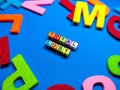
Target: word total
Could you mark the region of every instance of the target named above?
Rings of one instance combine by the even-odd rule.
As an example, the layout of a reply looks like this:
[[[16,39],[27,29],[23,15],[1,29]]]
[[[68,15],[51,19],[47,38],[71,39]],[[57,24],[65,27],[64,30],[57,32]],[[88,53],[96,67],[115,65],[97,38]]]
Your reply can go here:
[[[50,39],[54,41],[67,47],[71,49],[76,50],[78,46],[78,43],[69,39],[65,37],[60,35],[53,32],[49,32],[48,36],[49,38]]]

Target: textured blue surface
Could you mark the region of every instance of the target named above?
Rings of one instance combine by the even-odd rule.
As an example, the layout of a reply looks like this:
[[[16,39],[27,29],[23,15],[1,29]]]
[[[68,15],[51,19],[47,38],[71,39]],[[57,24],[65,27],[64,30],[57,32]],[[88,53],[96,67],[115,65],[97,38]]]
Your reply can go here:
[[[27,63],[31,69],[38,80],[39,82],[40,83],[31,90],[45,90],[49,87],[55,84],[62,84],[62,83],[71,85],[72,86],[78,90],[82,90],[82,84],[84,80],[90,76],[99,75],[104,75],[109,77],[115,84],[117,88],[117,90],[120,90],[120,78],[116,77],[109,73],[109,72],[106,66],[106,63],[108,59],[111,55],[116,55],[114,54],[120,55],[120,41],[119,41],[115,39],[109,34],[107,30],[106,25],[110,17],[114,15],[120,15],[113,11],[115,7],[119,7],[120,0],[115,0],[114,2],[110,0],[102,0],[102,3],[103,2],[109,6],[110,10],[110,14],[106,17],[105,22],[105,27],[101,30],[97,30],[95,26],[96,26],[96,19],[93,24],[90,28],[88,28],[84,27],[83,18],[81,22],[78,26],[74,26],[72,22],[69,21],[66,17],[70,12],[62,6],[59,4],[59,0],[55,0],[55,2],[50,6],[44,6],[47,10],[45,14],[42,16],[27,10],[23,8],[17,9],[16,8],[11,6],[3,11],[1,10],[0,9],[0,14],[11,14],[15,13],[19,14],[23,14],[23,21],[21,29],[20,34],[16,35],[12,35],[10,34],[10,30],[12,23],[0,23],[0,37],[7,35],[9,37],[10,51],[10,57],[11,59],[17,55],[18,53],[22,54]],[[50,31],[52,31],[66,37],[79,43],[78,50],[76,51],[72,51],[69,57],[65,58],[60,55],[53,52],[45,48],[45,43],[48,38],[47,36]],[[0,69],[0,90],[2,86],[2,82],[11,74],[16,70],[14,68],[11,62],[7,67],[1,68]],[[95,86],[94,90],[101,90],[102,86]],[[89,5],[91,11],[93,7],[93,6]],[[116,29],[118,27],[116,23],[115,25]],[[76,2],[71,0],[69,0],[74,3]],[[84,0],[82,1],[86,1],[88,0]]]

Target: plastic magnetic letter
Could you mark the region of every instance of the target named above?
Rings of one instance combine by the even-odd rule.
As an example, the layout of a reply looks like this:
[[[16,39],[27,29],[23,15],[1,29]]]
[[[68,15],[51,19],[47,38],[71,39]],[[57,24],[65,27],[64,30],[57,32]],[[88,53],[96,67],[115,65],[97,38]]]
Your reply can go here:
[[[114,8],[114,11],[120,14],[120,7],[116,8]]]
[[[18,0],[5,0],[6,2],[0,6],[0,8],[4,10],[5,9],[9,6],[12,5],[17,8],[20,8],[22,4],[23,3]]]
[[[120,26],[120,17],[119,16],[115,16],[115,15],[111,17],[108,22],[107,25],[108,32],[114,37],[119,40],[120,40],[120,31],[118,30],[114,27],[114,23],[116,23],[117,21],[119,28]]]
[[[21,26],[23,17],[21,14],[0,14],[0,22],[13,22],[10,32],[13,34],[18,34],[20,31]]]
[[[6,65],[10,63],[10,52],[9,47],[8,36],[3,36],[5,37],[0,38],[0,66],[2,66]]]
[[[60,0],[60,4],[66,8],[71,12],[67,17],[68,19],[72,21],[73,19],[74,12],[75,8],[75,5],[68,0]]]
[[[106,9],[106,17],[108,15],[110,11],[109,7],[104,4],[104,3],[99,0],[88,0],[88,4],[89,3],[94,6],[98,4],[100,4],[105,5]]]
[[[85,26],[91,26],[96,16],[97,16],[97,19],[96,28],[99,28],[100,29],[104,27],[105,15],[106,7],[103,5],[99,4],[95,5],[90,15],[88,9],[88,4],[85,2],[83,2],[77,1],[76,6],[74,13],[73,22],[78,24],[80,21],[82,13],[83,13],[84,22]]]
[[[41,7],[38,6],[40,6],[49,5],[53,3],[55,1],[53,0],[34,0],[32,1],[24,1],[22,5],[22,7],[23,7],[29,10],[39,14],[42,15],[45,13],[46,9]]]
[[[119,68],[120,60],[120,56],[118,55],[114,55],[110,57],[109,58],[107,62],[107,65],[108,69],[113,75],[118,76],[120,77],[120,66]]]
[[[116,90],[116,88],[112,80],[105,76],[97,75],[99,76],[93,76],[88,78],[83,82],[82,87],[83,85],[83,90],[93,90],[94,85],[97,84],[101,84],[103,86],[103,90]]]
[[[74,90],[76,89],[71,86],[66,84],[57,84],[55,85],[54,85],[48,88],[47,90]]]
[[[16,69],[16,71],[4,80],[3,84],[2,85],[2,90],[9,90],[7,89],[12,90],[29,90],[38,83],[38,82],[34,75],[25,61],[22,56],[23,55],[18,54],[20,55],[18,55],[12,59],[12,62]],[[17,88],[14,86],[14,83],[18,78],[22,78],[23,82],[24,80],[24,85],[21,86]]]

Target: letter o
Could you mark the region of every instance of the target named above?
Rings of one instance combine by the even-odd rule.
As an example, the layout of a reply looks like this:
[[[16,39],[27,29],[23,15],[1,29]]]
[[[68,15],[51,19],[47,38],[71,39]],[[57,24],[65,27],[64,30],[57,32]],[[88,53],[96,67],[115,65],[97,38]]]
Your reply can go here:
[[[103,90],[116,90],[116,88],[113,82],[112,81],[112,80],[105,76],[93,76],[88,78],[83,82],[82,87],[83,85],[83,90],[93,90],[94,85],[97,84],[101,84],[103,86]]]

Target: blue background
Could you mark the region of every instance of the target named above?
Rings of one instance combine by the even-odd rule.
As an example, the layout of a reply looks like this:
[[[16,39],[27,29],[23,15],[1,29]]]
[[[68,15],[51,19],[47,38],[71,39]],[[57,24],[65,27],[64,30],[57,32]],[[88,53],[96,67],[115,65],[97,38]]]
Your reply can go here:
[[[111,55],[120,55],[120,41],[119,41],[115,39],[109,34],[107,30],[106,25],[110,17],[114,15],[120,15],[113,11],[114,7],[119,7],[120,1],[120,0],[110,1],[112,0],[100,0],[103,2],[110,8],[110,12],[108,16],[106,17],[105,21],[105,25],[103,29],[101,30],[97,30],[95,26],[96,26],[96,19],[90,28],[85,27],[82,19],[78,26],[74,26],[73,23],[66,18],[67,16],[70,12],[62,6],[59,4],[59,0],[55,0],[53,4],[49,6],[43,6],[47,10],[43,16],[42,14],[42,16],[27,10],[21,7],[20,9],[16,9],[16,8],[11,6],[8,8],[4,10],[0,10],[0,14],[22,14],[24,18],[23,17],[23,22],[21,28],[20,34],[16,35],[14,35],[10,34],[10,30],[12,23],[0,23],[0,37],[2,37],[7,35],[9,37],[10,53],[10,57],[12,61],[12,58],[19,54],[23,54],[22,55],[34,74],[39,82],[35,87],[30,90],[45,90],[49,87],[56,84],[67,84],[72,86],[77,90],[82,90],[82,84],[85,79],[91,76],[98,75],[104,75],[108,77],[114,82],[117,89],[118,90],[120,90],[120,78],[118,77],[113,76],[108,70],[106,66],[106,63],[108,59]],[[45,42],[48,38],[47,36],[50,31],[52,31],[59,34],[76,41],[79,43],[78,49],[75,51],[71,51],[70,57],[66,58],[65,58],[60,55],[53,52],[45,48]],[[2,84],[5,79],[11,74],[15,71],[15,69],[12,64],[12,62],[10,62],[10,63],[7,67],[1,68],[0,69],[0,87],[2,87]],[[102,86],[94,86],[94,90],[103,90]],[[92,10],[93,6],[89,5],[90,11]],[[75,4],[75,0],[69,0],[72,2]],[[115,27],[118,28],[118,24],[115,24]],[[22,82],[18,82],[18,87],[21,83]],[[88,0],[80,0],[85,2]]]

